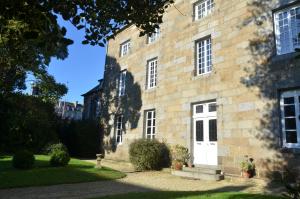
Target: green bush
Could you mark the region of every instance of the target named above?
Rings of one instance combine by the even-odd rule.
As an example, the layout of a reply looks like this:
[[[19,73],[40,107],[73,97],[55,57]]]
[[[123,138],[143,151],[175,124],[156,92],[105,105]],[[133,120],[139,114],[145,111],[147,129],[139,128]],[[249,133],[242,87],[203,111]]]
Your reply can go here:
[[[60,143],[55,143],[57,144],[52,144],[48,145],[45,149],[45,153],[49,155],[50,155],[55,151],[63,151],[68,152],[68,150],[66,146],[64,144]]]
[[[30,152],[26,150],[21,150],[23,151],[18,151],[13,157],[12,163],[14,168],[23,169],[29,169],[33,167],[35,161],[35,157],[34,157],[33,153]]]
[[[50,161],[50,165],[53,166],[64,166],[68,165],[69,161],[70,161],[70,157],[67,151],[61,150],[54,150],[51,154]]]
[[[136,140],[132,143],[131,144],[129,148],[129,154],[131,163],[133,164],[136,169],[141,171],[146,170],[158,170],[164,167],[165,166],[169,166],[170,162],[169,156],[169,152],[168,148],[165,144],[160,142],[156,140],[142,139],[138,139],[140,140]]]

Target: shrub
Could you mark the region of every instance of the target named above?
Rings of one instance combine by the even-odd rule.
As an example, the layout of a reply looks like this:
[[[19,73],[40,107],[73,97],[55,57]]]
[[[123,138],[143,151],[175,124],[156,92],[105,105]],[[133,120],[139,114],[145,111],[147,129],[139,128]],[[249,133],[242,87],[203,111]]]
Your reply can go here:
[[[129,150],[130,161],[134,166],[136,169],[141,171],[146,170],[158,170],[165,166],[168,166],[169,162],[169,152],[168,148],[165,144],[158,141],[157,140],[139,139],[140,140],[136,140],[130,145]]]
[[[70,157],[68,153],[68,152],[61,150],[54,150],[51,154],[50,161],[50,165],[53,166],[64,166],[68,165],[69,161],[70,161]]]
[[[18,151],[13,157],[12,163],[14,168],[23,169],[29,169],[33,167],[35,161],[35,157],[34,157],[33,153],[26,150],[21,150],[23,151]]]
[[[49,155],[50,155],[55,151],[63,151],[68,152],[68,150],[66,146],[64,144],[60,143],[55,143],[57,144],[52,144],[48,145],[45,149],[45,153]]]

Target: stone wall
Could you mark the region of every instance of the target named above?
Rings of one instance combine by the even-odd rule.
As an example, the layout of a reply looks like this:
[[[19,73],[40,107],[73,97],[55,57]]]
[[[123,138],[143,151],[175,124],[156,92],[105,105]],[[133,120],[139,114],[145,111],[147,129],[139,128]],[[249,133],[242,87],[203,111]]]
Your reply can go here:
[[[281,1],[269,1],[266,7],[254,7],[246,0],[215,0],[215,8],[211,14],[200,20],[194,22],[193,15],[194,0],[177,0],[174,6],[168,9],[160,29],[161,31],[160,38],[152,44],[147,44],[147,36],[139,37],[139,32],[137,28],[131,26],[120,32],[115,39],[110,39],[107,52],[107,64],[110,59],[114,59],[120,70],[127,69],[141,89],[141,99],[142,105],[138,122],[135,128],[127,128],[123,143],[117,146],[115,150],[107,154],[107,158],[128,160],[128,147],[132,140],[143,137],[144,131],[144,111],[150,109],[156,109],[156,137],[172,145],[179,144],[186,146],[192,151],[193,147],[192,118],[192,103],[210,100],[216,100],[217,104],[218,150],[218,163],[226,173],[239,174],[240,162],[246,154],[254,158],[257,165],[257,172],[258,176],[266,175],[266,171],[275,169],[276,164],[268,164],[272,162],[277,163],[284,161],[289,162],[284,156],[280,148],[279,102],[278,100],[280,89],[300,86],[299,66],[299,62],[295,62],[292,56],[275,56],[273,31],[272,10],[282,5]],[[207,36],[211,36],[212,41],[213,71],[207,75],[195,76],[195,41]],[[146,74],[147,60],[158,57],[158,78],[156,88],[146,90]],[[119,56],[120,44],[129,39],[131,40],[131,51],[129,55],[123,57]],[[258,24],[259,16],[252,12],[255,8],[267,15],[262,22]],[[289,1],[282,1],[285,5]],[[112,128],[111,135],[115,132]]]

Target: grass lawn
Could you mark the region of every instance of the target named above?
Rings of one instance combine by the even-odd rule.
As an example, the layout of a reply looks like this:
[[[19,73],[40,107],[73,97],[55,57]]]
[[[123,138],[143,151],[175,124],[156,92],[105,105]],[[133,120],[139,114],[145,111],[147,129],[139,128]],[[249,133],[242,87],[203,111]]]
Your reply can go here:
[[[153,192],[135,193],[123,194],[111,196],[107,196],[98,198],[99,199],[139,199],[171,199],[284,199],[283,197],[269,196],[264,195],[252,194],[233,192],[219,193],[207,191],[205,192],[198,192],[194,191],[184,192],[174,192],[168,191],[166,192]]]
[[[84,182],[116,179],[124,177],[125,175],[124,173],[107,168],[97,169],[94,168],[94,164],[76,159],[72,158],[69,163],[68,167],[49,167],[49,156],[43,155],[36,155],[35,158],[36,159],[34,168],[29,170],[20,170],[12,168],[12,156],[0,156],[0,189],[6,188],[21,187],[33,186],[50,185],[68,183],[75,183]]]

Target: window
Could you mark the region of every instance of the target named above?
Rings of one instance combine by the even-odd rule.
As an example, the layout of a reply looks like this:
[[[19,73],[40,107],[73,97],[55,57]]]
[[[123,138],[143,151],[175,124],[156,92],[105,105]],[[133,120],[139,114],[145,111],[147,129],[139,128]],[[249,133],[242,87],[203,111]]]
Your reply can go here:
[[[280,101],[281,113],[282,132],[283,134],[282,139],[283,137],[283,145],[284,147],[293,148],[300,148],[300,95],[300,90],[293,90],[295,91],[290,91],[282,93]]]
[[[155,126],[156,128],[155,123],[155,110],[150,110],[145,112],[145,119],[146,125],[145,123],[146,137],[148,139],[154,139],[155,137],[155,132],[156,134],[155,129],[156,131]]]
[[[123,140],[123,116],[121,115],[117,116],[116,117],[116,140],[117,144],[121,144]]]
[[[214,5],[214,0],[201,0],[199,3],[195,4],[195,20],[199,20],[199,19],[203,18],[211,13],[213,9]]]
[[[275,13],[274,18],[275,29],[276,41],[277,54],[279,55],[294,52],[296,48],[300,48],[300,39],[299,35],[300,31],[300,5],[298,5],[282,10],[281,10]]]
[[[212,68],[212,57],[211,42],[211,38],[206,38],[208,39],[203,39],[198,41],[196,44],[196,65],[197,75],[205,74],[211,72]]]
[[[122,57],[128,54],[129,54],[130,50],[130,40],[127,41],[122,44],[121,43],[120,50],[120,56]]]
[[[126,79],[126,73],[127,71],[125,70],[120,72],[119,81],[119,96],[123,96],[125,95]]]
[[[160,34],[160,30],[161,29],[157,28],[155,29],[155,33],[153,33],[150,35],[148,35],[148,42],[149,44],[152,43],[158,39]]]
[[[153,59],[149,61],[148,60],[147,73],[147,87],[148,89],[153,88],[156,86],[157,82],[157,59],[155,59],[157,58]]]

